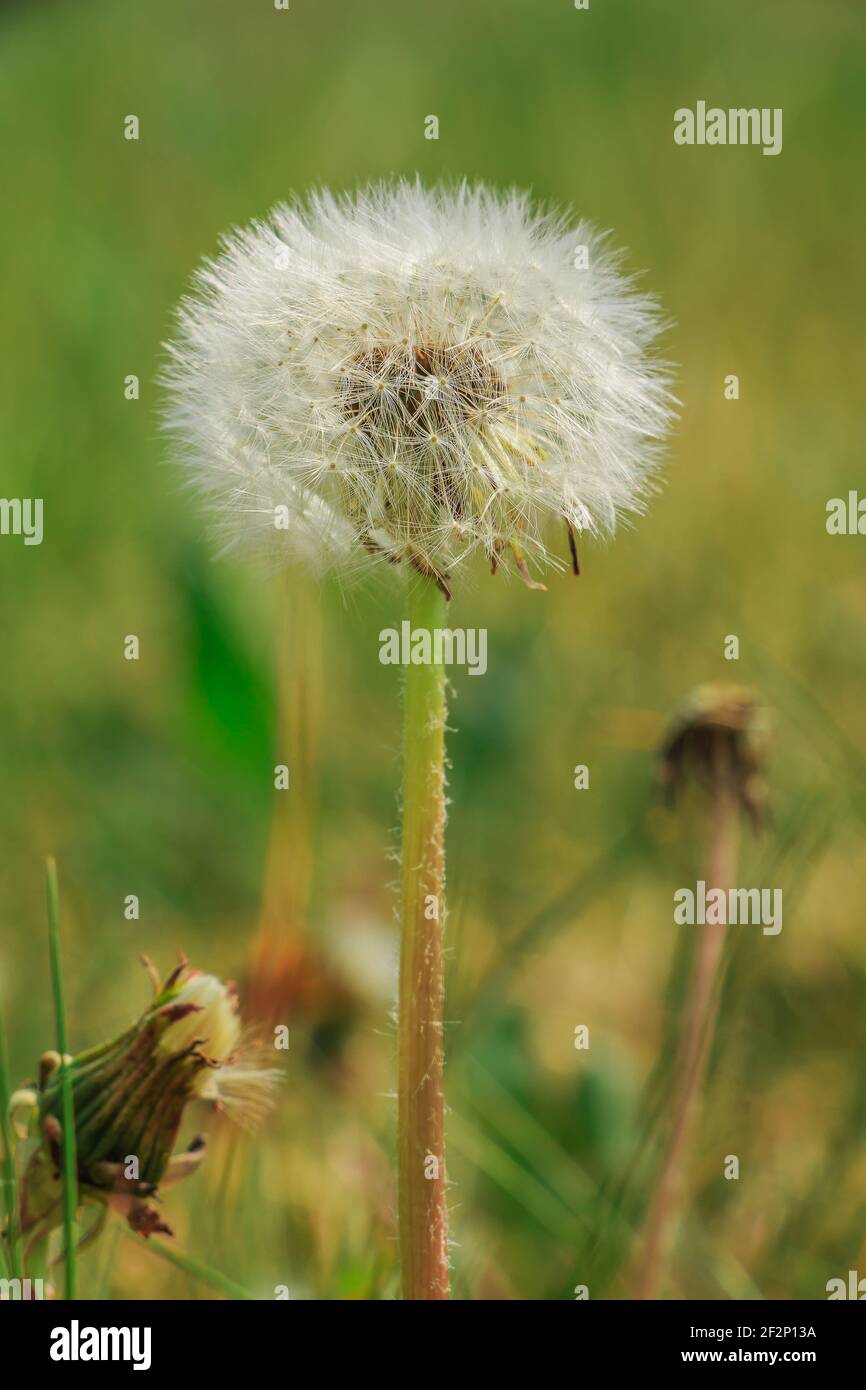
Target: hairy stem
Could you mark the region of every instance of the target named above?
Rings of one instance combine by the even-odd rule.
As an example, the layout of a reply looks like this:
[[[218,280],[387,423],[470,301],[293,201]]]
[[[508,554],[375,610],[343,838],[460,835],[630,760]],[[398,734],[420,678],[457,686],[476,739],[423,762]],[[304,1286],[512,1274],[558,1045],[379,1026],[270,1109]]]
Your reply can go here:
[[[443,664],[407,665],[404,701],[404,761],[401,884],[401,951],[398,1014],[398,1150],[399,1226],[403,1298],[414,1300],[445,1300],[449,1294],[443,1088],[443,970],[445,774],[444,767],[445,709],[445,676]],[[408,580],[408,617],[413,633],[445,628],[446,598],[432,579],[415,573]]]
[[[660,1171],[650,1200],[642,1248],[635,1275],[633,1297],[640,1300],[652,1299],[665,1270],[683,1194],[683,1169],[687,1158],[717,1014],[719,985],[725,930],[723,926],[705,924],[696,929],[700,932],[689,986],[686,1014],[677,1052],[670,1126]],[[711,817],[706,875],[707,892],[716,887],[726,891],[734,885],[737,864],[738,806],[729,766],[718,767]]]

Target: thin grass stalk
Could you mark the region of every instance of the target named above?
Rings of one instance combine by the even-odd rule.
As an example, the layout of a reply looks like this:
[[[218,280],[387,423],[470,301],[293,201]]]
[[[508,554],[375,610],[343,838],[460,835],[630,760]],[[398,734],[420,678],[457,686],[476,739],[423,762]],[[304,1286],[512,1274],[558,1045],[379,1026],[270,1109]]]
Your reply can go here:
[[[540,951],[565,927],[572,926],[617,879],[622,865],[642,835],[643,811],[615,843],[577,876],[566,889],[537,913],[527,925],[507,938],[499,954],[463,999],[458,1000],[457,1014],[462,1024],[449,1046],[449,1063],[453,1067],[455,1056],[464,1054],[467,1046],[476,1032],[502,1004],[514,977],[529,956]]]
[[[639,1301],[653,1298],[665,1271],[682,1198],[684,1168],[697,1115],[718,1009],[718,997],[725,936],[725,927],[704,925],[700,932],[687,999],[687,1012],[677,1052],[670,1128],[659,1174],[651,1196],[633,1288],[633,1297]],[[739,807],[729,763],[718,767],[711,810],[706,881],[708,892],[714,888],[726,891],[735,884],[737,860]]]
[[[445,667],[432,661],[428,665],[407,665],[404,696],[404,741],[403,820],[400,897],[401,949],[398,1012],[398,1153],[399,1231],[403,1298],[413,1300],[447,1300],[449,1288],[443,1089],[444,1055],[443,1022],[444,992],[443,957],[445,783]],[[446,626],[446,599],[435,583],[422,575],[409,578],[407,613],[413,634],[426,629],[431,635]]]
[[[309,906],[314,866],[313,833],[317,795],[322,668],[320,602],[319,588],[297,574],[291,584],[281,583],[278,592],[280,638],[277,648],[278,711],[277,722],[277,750],[291,770],[291,791],[275,795],[267,853],[259,925],[250,949],[247,988],[248,1007],[255,1017],[267,1023],[282,1020],[309,932]]]
[[[62,1134],[63,1227],[64,1233],[65,1278],[65,1294],[67,1301],[77,1298],[77,1228],[76,1217],[78,1196],[74,1116],[71,1080],[65,1058],[69,1055],[62,976],[60,930],[59,892],[56,863],[52,857],[46,862],[50,962],[56,1024],[57,1048],[61,1058]]]
[[[191,1278],[219,1292],[232,1299],[240,1301],[253,1301],[254,1297],[250,1292],[220,1272],[153,1237],[146,1239],[124,1226],[123,1233],[138,1247],[167,1262],[185,1273]]]
[[[0,1144],[2,1148],[2,1168],[0,1174],[2,1178],[3,1200],[0,1210],[5,1214],[5,1225],[6,1237],[4,1254],[10,1277],[17,1279],[23,1278],[23,1267],[18,1228],[18,1210],[16,1177],[10,1109],[11,1089],[9,1081],[9,1069],[4,1020],[0,1014]]]

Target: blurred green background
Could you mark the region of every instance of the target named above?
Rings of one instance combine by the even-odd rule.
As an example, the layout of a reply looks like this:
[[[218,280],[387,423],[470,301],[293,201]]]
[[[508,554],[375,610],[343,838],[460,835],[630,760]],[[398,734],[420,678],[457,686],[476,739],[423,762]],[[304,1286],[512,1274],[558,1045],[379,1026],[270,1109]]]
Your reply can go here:
[[[437,4],[295,0],[284,14],[266,0],[97,0],[0,7],[3,495],[45,498],[45,543],[0,538],[2,819],[0,967],[15,1078],[24,1080],[53,1039],[44,912],[43,855],[56,853],[61,874],[72,1047],[91,1045],[136,1016],[149,994],[138,953],[168,969],[180,947],[202,968],[248,980],[254,936],[281,956],[279,981],[252,965],[260,1017],[285,1017],[293,1032],[279,1116],[255,1144],[220,1127],[202,1174],[165,1200],[179,1245],[265,1298],[279,1282],[297,1299],[394,1296],[393,878],[401,713],[395,669],[378,664],[378,632],[402,616],[397,578],[344,591],[221,558],[168,462],[158,433],[156,376],[173,306],[220,232],[319,182],[341,188],[389,173],[519,184],[610,229],[674,323],[664,342],[683,405],[661,497],[612,547],[584,546],[582,578],[552,577],[545,595],[477,568],[456,594],[451,621],[490,631],[487,678],[454,674],[450,718],[448,1094],[455,1297],[532,1298],[619,1296],[654,1159],[647,1139],[667,1081],[690,940],[672,922],[672,892],[701,872],[702,808],[664,811],[654,798],[652,750],[669,711],[696,682],[730,679],[756,687],[776,712],[771,831],[746,847],[740,882],[784,888],[784,931],[732,933],[720,1024],[666,1297],[822,1298],[826,1280],[866,1266],[866,947],[864,538],[826,535],[826,500],[862,486],[863,268],[866,12],[852,1],[694,4],[552,0],[438,0]],[[115,1235],[82,1262],[86,1296],[206,1298],[208,1289]],[[696,104],[784,108],[784,149],[676,147],[672,112]],[[287,757],[279,718],[303,679],[313,719],[299,755]],[[298,768],[286,810],[271,787],[277,761]],[[739,1182],[721,1176],[726,1153],[741,1157]],[[575,764],[590,765],[590,790],[573,790]],[[740,661],[723,660],[725,635],[740,637]],[[141,660],[123,660],[123,639],[138,634]],[[139,115],[140,141],[123,139],[125,115]],[[141,920],[124,920],[123,901],[140,895]],[[439,115],[440,140],[422,138],[427,114]],[[123,398],[127,374],[141,377],[140,400]],[[740,400],[724,399],[726,374],[740,376]],[[590,1026],[590,1051],[573,1049],[579,1023]]]

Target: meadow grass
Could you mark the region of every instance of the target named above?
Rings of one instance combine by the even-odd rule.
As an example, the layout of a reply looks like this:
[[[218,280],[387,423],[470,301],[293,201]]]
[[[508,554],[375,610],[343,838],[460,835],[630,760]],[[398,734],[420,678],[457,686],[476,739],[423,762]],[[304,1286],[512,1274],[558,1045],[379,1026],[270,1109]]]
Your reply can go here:
[[[235,1281],[172,1245],[154,1237],[145,1239],[124,1226],[123,1233],[141,1249],[165,1261],[194,1280],[233,1300],[248,1301],[254,1297]]]
[[[851,161],[866,144],[865,15],[858,7],[764,6],[684,7],[672,0],[591,7],[441,0],[434,20],[392,0],[368,10],[322,3],[279,16],[217,0],[195,6],[94,0],[89,6],[4,6],[0,114],[19,135],[0,151],[3,186],[14,191],[0,232],[10,276],[6,312],[16,331],[0,425],[17,495],[46,497],[46,542],[24,552],[7,536],[0,547],[0,617],[10,660],[0,687],[2,962],[11,1090],[28,1080],[50,1040],[29,986],[45,969],[40,847],[54,845],[64,868],[65,993],[76,1047],[110,1036],[141,1011],[138,952],[171,963],[179,946],[225,976],[241,973],[260,908],[278,757],[274,602],[266,582],[232,557],[213,562],[211,542],[162,460],[153,385],[172,304],[220,231],[319,181],[338,187],[390,173],[520,184],[615,229],[676,324],[667,342],[684,408],[662,495],[611,552],[588,544],[580,580],[552,581],[544,600],[477,569],[450,620],[494,632],[485,679],[452,679],[449,722],[448,1127],[455,1297],[568,1298],[579,1281],[596,1297],[622,1296],[657,1159],[659,1124],[670,1099],[689,957],[670,919],[671,895],[702,863],[697,810],[671,816],[653,797],[653,749],[660,723],[688,687],[737,672],[779,712],[771,832],[742,853],[747,881],[784,887],[786,929],[765,948],[746,935],[732,939],[692,1160],[690,1210],[669,1270],[669,1296],[822,1298],[826,1279],[856,1265],[864,1232],[862,1142],[866,1129],[866,946],[859,908],[866,892],[862,538],[826,536],[824,504],[857,483],[861,255],[847,232],[864,219],[866,190]],[[303,869],[305,929],[346,989],[305,981],[291,1001],[290,1081],[275,1121],[219,1188],[208,1169],[165,1197],[179,1247],[251,1290],[286,1282],[296,1297],[393,1297],[397,1287],[393,998],[397,941],[384,847],[394,842],[399,761],[392,674],[370,657],[400,598],[398,589],[322,587],[321,759]],[[738,107],[768,90],[785,110],[785,149],[773,160],[753,149],[677,149],[671,137],[672,110],[696,96]],[[84,1296],[196,1297],[188,1272],[123,1239],[113,1258],[83,1254],[77,1271]],[[746,1157],[739,1183],[718,1176],[734,1134]],[[139,106],[142,140],[122,140],[122,114]],[[126,632],[142,635],[141,661],[121,658]],[[440,113],[441,140],[422,139],[426,112]],[[575,763],[591,765],[590,790],[573,790]],[[740,663],[723,660],[726,633],[739,633]],[[140,375],[141,399],[123,399],[124,373]],[[724,400],[725,373],[740,374],[740,400]],[[590,1026],[590,1051],[573,1051],[577,1023]],[[140,894],[141,920],[123,917],[127,893]]]
[[[23,1278],[23,1271],[18,1226],[18,1198],[13,1136],[9,1109],[12,1090],[10,1082],[5,1020],[0,1010],[0,1146],[2,1150],[2,1161],[0,1165],[0,1179],[3,1191],[3,1199],[0,1210],[4,1219],[5,1240],[0,1240],[0,1248],[7,1273],[10,1278]]]
[[[63,1255],[65,1266],[65,1296],[68,1301],[78,1297],[77,1262],[78,1227],[77,1223],[78,1191],[75,1125],[71,1079],[67,1063],[69,1053],[62,965],[59,886],[55,860],[51,856],[46,862],[46,873],[50,967],[55,1019],[57,1049],[60,1056],[60,1075],[62,1102],[62,1128],[61,1147],[62,1159]]]

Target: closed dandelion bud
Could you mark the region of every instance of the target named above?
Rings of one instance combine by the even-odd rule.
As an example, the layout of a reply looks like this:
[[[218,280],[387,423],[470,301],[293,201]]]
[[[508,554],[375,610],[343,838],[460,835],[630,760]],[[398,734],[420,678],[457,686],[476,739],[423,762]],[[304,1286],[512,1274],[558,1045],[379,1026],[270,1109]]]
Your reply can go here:
[[[767,819],[767,793],[765,770],[771,738],[771,719],[768,711],[752,691],[735,685],[709,684],[697,688],[684,700],[676,712],[663,741],[659,756],[659,775],[662,786],[673,800],[688,779],[693,778],[708,791],[730,790],[756,830],[762,828]]]
[[[153,1196],[160,1183],[174,1181],[194,1170],[203,1155],[204,1141],[198,1138],[183,1155],[173,1153],[185,1107],[195,1099],[211,1100],[224,1107],[242,1123],[253,1125],[267,1114],[279,1072],[256,1064],[256,1053],[247,1062],[239,1048],[241,1031],[234,992],[215,977],[192,971],[183,962],[162,984],[149,965],[156,995],[141,1018],[119,1037],[68,1059],[73,1103],[79,1184],[83,1199],[107,1199],[126,1212],[132,1226],[144,1234],[169,1229],[144,1199]],[[46,1053],[41,1061],[38,1101],[39,1124],[51,1164],[59,1169],[62,1131],[61,1059],[57,1053]],[[42,1151],[28,1173],[31,1222],[52,1194]]]

